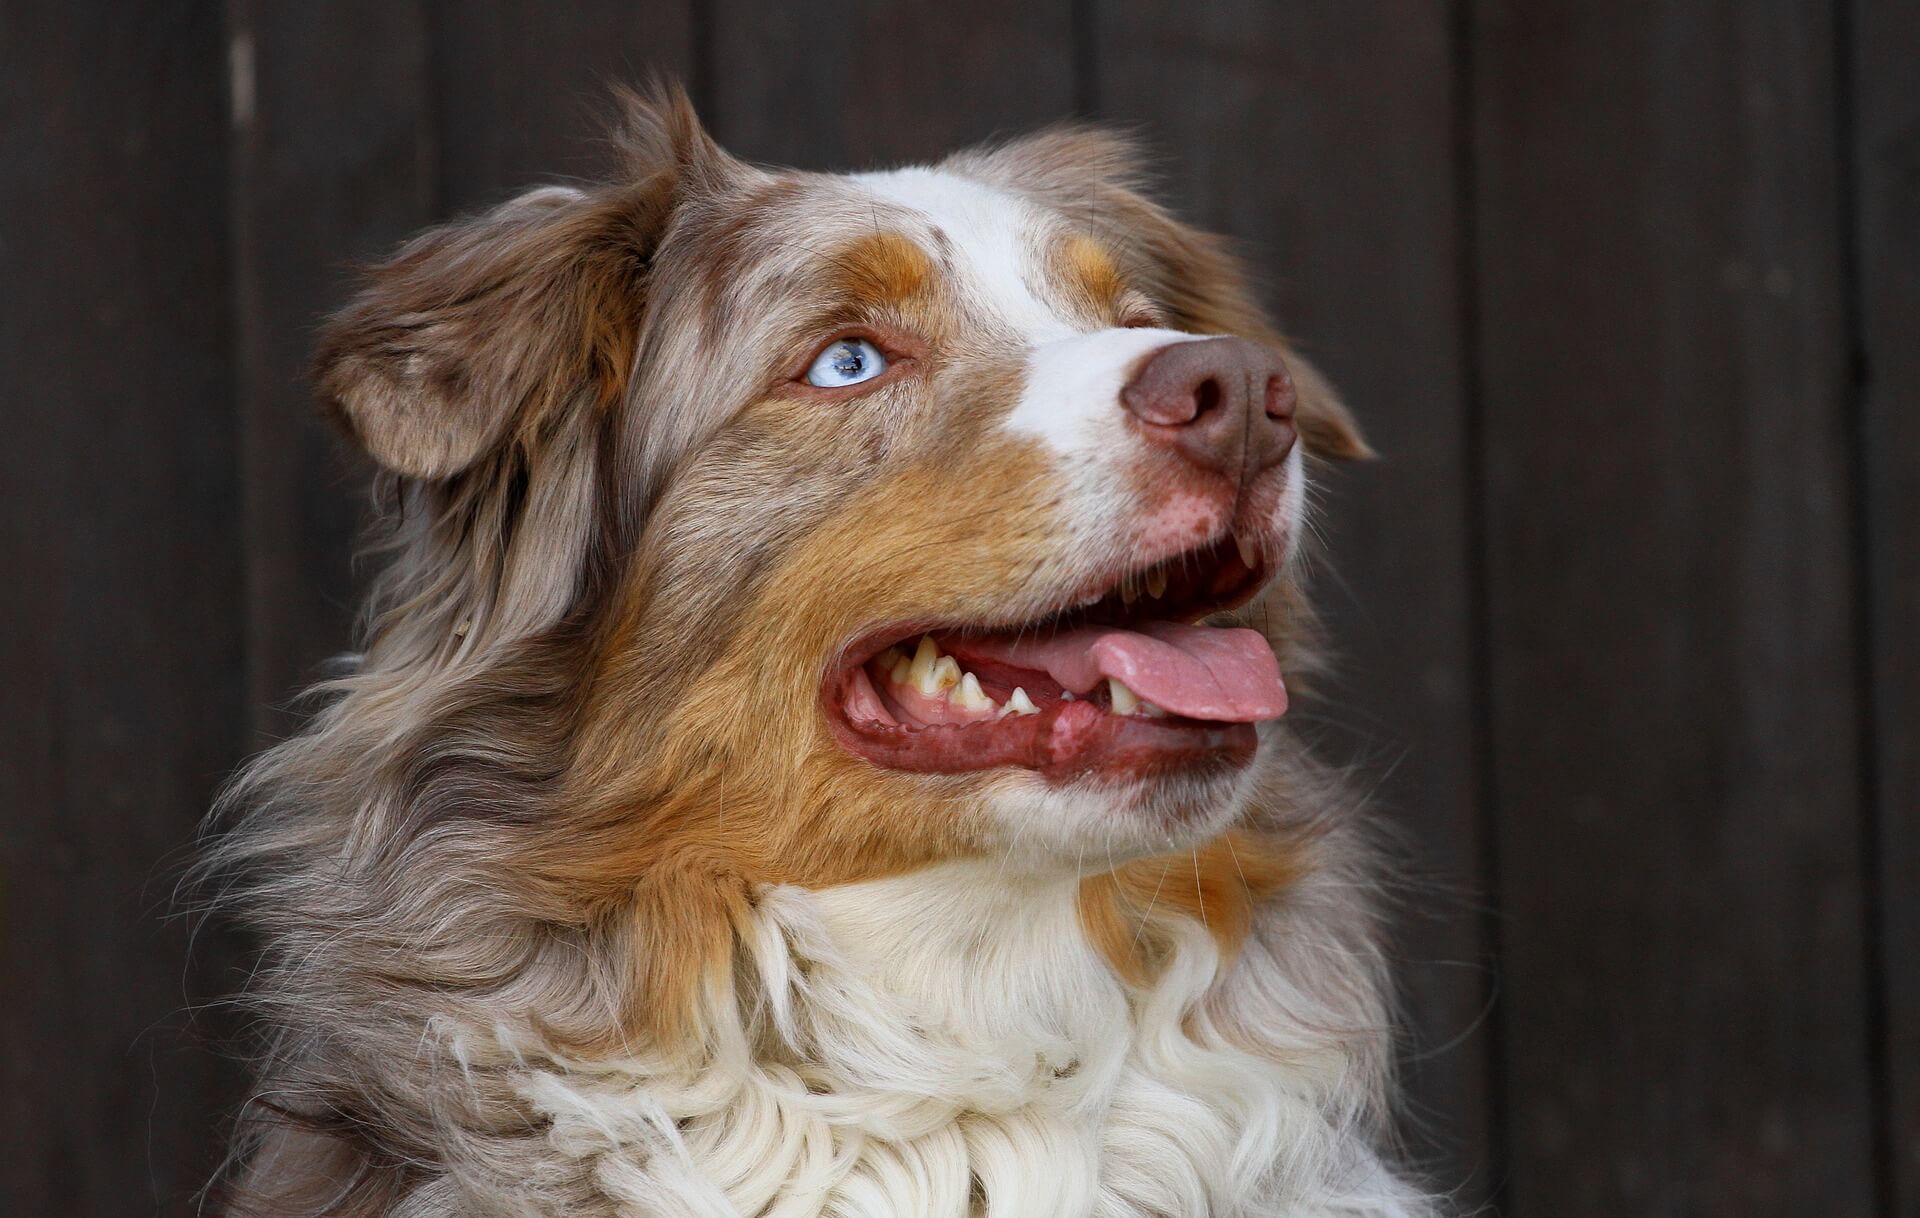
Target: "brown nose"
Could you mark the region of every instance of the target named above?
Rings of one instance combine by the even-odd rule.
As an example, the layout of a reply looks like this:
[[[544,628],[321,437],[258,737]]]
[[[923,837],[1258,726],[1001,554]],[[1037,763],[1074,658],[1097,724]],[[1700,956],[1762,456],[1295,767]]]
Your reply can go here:
[[[1295,393],[1287,367],[1275,350],[1242,338],[1220,337],[1174,343],[1155,352],[1139,367],[1120,395],[1124,407],[1141,421],[1149,438],[1174,448],[1199,467],[1225,475],[1243,486],[1259,473],[1285,459],[1297,439],[1294,424]]]

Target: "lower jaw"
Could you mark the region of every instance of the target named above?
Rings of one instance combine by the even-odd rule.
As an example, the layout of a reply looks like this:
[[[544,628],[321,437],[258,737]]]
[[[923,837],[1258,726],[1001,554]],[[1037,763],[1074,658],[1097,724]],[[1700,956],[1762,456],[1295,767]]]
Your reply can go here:
[[[968,773],[1003,767],[1024,768],[1058,783],[1090,778],[1114,782],[1133,782],[1243,768],[1253,757],[1259,743],[1254,725],[1115,715],[1086,700],[1050,705],[1037,714],[1007,717],[990,723],[909,728],[851,724],[838,705],[827,705],[828,720],[841,744],[855,754],[885,768],[924,773]]]

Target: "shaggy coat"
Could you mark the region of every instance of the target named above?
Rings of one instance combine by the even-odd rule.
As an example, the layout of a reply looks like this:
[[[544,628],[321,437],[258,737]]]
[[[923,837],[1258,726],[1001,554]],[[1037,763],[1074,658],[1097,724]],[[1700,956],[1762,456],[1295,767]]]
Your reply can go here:
[[[1312,670],[1312,621],[1300,585],[1305,486],[1318,462],[1366,452],[1345,408],[1260,316],[1224,248],[1144,199],[1127,143],[1097,130],[1056,129],[925,167],[849,177],[761,169],[728,157],[672,93],[629,103],[617,180],[584,189],[548,187],[418,237],[381,266],[322,334],[315,373],[325,409],[381,469],[383,565],[366,607],[364,644],[303,732],[257,759],[224,795],[204,874],[264,946],[250,996],[262,1037],[222,1196],[234,1215],[1102,1216],[1427,1215],[1429,1206],[1381,1157],[1391,1042],[1370,856],[1352,799],[1277,720],[1190,764],[940,766],[888,763],[848,717],[844,691],[887,623],[1023,628],[1125,572],[1234,536],[1265,590],[1210,619],[1258,627],[1295,683]],[[1273,480],[1215,495],[1125,432],[1112,400],[1128,366],[1191,335],[1238,335],[1286,354],[1299,442]],[[823,342],[852,333],[889,352],[887,372],[855,392],[800,379]]]

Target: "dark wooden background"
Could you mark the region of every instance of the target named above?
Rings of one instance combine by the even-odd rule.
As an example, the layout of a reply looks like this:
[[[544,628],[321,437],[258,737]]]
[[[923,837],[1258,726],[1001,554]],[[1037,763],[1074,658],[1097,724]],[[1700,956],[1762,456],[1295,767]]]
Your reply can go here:
[[[1417,866],[1404,917],[1412,1141],[1440,1184],[1512,1218],[1920,1214],[1920,244],[1920,7],[1907,0],[1313,0],[1169,4],[1156,0],[421,2],[187,4],[0,2],[0,496],[0,1214],[88,1216],[190,1211],[237,1075],[209,1042],[240,958],[230,943],[163,921],[173,863],[222,774],[289,723],[286,696],[347,642],[359,478],[311,416],[298,378],[316,315],[342,299],[343,269],[422,225],[539,180],[595,172],[601,83],[658,68],[687,78],[717,135],[744,156],[824,167],[890,162],[1075,113],[1139,125],[1166,156],[1172,199],[1251,250],[1281,316],[1346,390],[1388,459],[1342,477],[1332,502],[1333,606],[1347,677],[1338,699],[1301,714],[1368,769]]]

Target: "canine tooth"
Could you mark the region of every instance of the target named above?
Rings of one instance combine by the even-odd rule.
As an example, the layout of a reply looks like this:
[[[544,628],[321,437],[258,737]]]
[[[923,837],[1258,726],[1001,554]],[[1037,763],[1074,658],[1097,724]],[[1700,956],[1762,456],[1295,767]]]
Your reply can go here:
[[[880,673],[891,674],[894,668],[905,658],[897,646],[890,646],[874,657],[873,663]]]
[[[904,683],[911,684],[925,693],[936,692],[931,684],[934,667],[942,657],[938,647],[929,636],[923,636],[909,665]]]
[[[894,661],[888,672],[888,676],[891,682],[897,685],[904,685],[909,683],[912,661],[902,653]]]
[[[941,694],[959,685],[961,680],[961,671],[956,661],[950,656],[942,656],[932,664],[927,674],[916,682],[916,688],[923,694],[930,696]]]
[[[1076,695],[1070,690],[1063,690],[1061,696],[1063,701],[1070,702],[1076,700]]]
[[[1251,569],[1258,569],[1260,558],[1260,548],[1254,539],[1235,533],[1234,538],[1241,559],[1244,565]]]
[[[1109,677],[1108,682],[1110,699],[1113,713],[1124,716],[1130,716],[1137,712],[1142,704],[1140,699],[1127,687],[1116,679]]]
[[[1131,575],[1122,579],[1119,592],[1124,605],[1131,605],[1138,599],[1138,594],[1134,588]]]
[[[1156,568],[1147,574],[1146,579],[1147,589],[1151,596],[1157,599],[1163,596],[1168,586],[1168,576],[1163,568]]]
[[[1016,687],[997,717],[1005,717],[1009,715],[1030,715],[1038,713],[1038,709],[1027,694],[1023,687]]]
[[[1146,717],[1153,718],[1167,718],[1167,712],[1150,702],[1142,700],[1140,704],[1140,713]]]
[[[983,691],[975,674],[965,671],[961,676],[957,687],[950,696],[950,704],[957,708],[972,711],[985,711],[995,709],[995,704]]]

